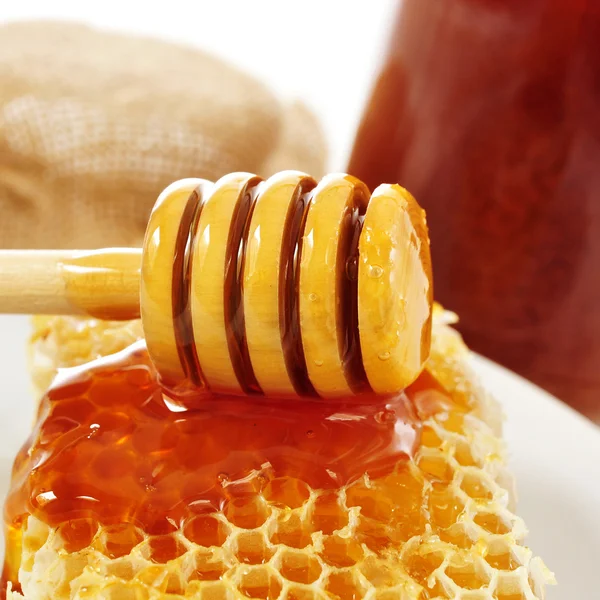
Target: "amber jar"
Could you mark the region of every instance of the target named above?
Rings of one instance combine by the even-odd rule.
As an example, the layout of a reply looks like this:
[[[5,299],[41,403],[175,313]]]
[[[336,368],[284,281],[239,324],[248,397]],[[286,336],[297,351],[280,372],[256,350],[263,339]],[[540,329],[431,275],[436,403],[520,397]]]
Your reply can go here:
[[[409,189],[426,209],[431,232],[436,298],[461,316],[460,328],[471,347],[530,379],[592,417],[600,420],[600,0],[404,0],[400,6],[387,54],[359,129],[348,170],[371,186],[396,180]]]

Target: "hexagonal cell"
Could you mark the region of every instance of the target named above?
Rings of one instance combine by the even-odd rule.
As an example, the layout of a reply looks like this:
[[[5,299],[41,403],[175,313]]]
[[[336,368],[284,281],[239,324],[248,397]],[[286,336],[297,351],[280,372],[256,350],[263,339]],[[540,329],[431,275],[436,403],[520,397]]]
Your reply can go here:
[[[431,481],[445,482],[447,483],[452,480],[454,473],[453,468],[441,454],[422,454],[419,458],[417,462],[418,467],[421,469],[425,477]]]
[[[279,571],[283,577],[292,582],[308,584],[317,580],[321,574],[322,568],[317,558],[304,551],[285,550],[281,555],[281,562]]]
[[[339,571],[330,573],[327,579],[325,589],[330,594],[335,598],[347,600],[361,600],[364,596],[365,590],[352,571]]]
[[[464,424],[465,418],[464,414],[457,410],[452,410],[452,411],[441,413],[435,416],[436,421],[442,425],[447,431],[460,434],[464,434]]]
[[[480,466],[480,462],[474,459],[469,444],[465,441],[461,440],[457,441],[454,450],[454,457],[461,466]]]
[[[344,527],[348,524],[348,514],[340,505],[338,496],[336,492],[328,492],[322,494],[316,498],[311,510],[312,518],[312,523],[315,529],[326,534],[330,534]]]
[[[313,542],[311,536],[312,527],[308,524],[302,521],[299,514],[295,513],[283,513],[277,516],[276,527],[270,538],[272,544],[283,544],[295,548],[304,548]]]
[[[113,576],[126,581],[132,580],[135,574],[131,560],[127,557],[113,560],[107,562],[105,567],[106,575]]]
[[[360,565],[360,571],[371,584],[376,588],[385,587],[391,587],[399,583],[399,570],[392,568],[385,560],[381,561],[372,556],[368,556]]]
[[[394,509],[393,504],[391,499],[383,493],[375,483],[367,483],[362,479],[348,486],[346,494],[346,505],[349,507],[360,507],[362,515],[383,522],[387,522],[390,518]]]
[[[473,499],[482,499],[491,500],[493,496],[492,492],[480,474],[476,473],[469,473],[464,474],[460,488]]]
[[[451,488],[443,484],[434,484],[433,488],[430,492],[428,505],[432,524],[441,529],[446,528],[457,522],[465,507],[463,501],[459,498],[455,496]]]
[[[464,561],[461,563],[454,563],[447,566],[445,570],[446,575],[452,579],[458,586],[464,589],[471,590],[481,589],[489,584],[490,580],[490,576],[482,566]]]
[[[283,600],[319,600],[319,597],[313,590],[292,585],[287,588]]]
[[[507,549],[503,551],[495,553],[488,553],[485,557],[486,562],[495,569],[510,571],[517,569],[521,565],[520,561],[516,558],[510,550]]]
[[[166,582],[165,593],[170,594],[185,594],[187,582],[183,580],[181,573],[178,571],[174,572],[169,572]]]
[[[59,525],[57,532],[63,543],[63,548],[68,552],[77,552],[91,545],[99,527],[97,522],[92,519],[80,518],[82,519],[73,519]]]
[[[149,600],[149,591],[139,584],[135,584],[130,587],[124,588],[121,583],[116,582],[114,583],[110,583],[102,589],[101,596],[103,600]]]
[[[237,535],[235,539],[235,555],[241,563],[252,564],[262,564],[269,561],[273,554],[273,550],[267,546],[267,543],[263,533],[259,531],[248,531]]]
[[[180,540],[173,535],[166,535],[154,536],[149,539],[147,547],[145,549],[148,559],[155,563],[164,564],[184,554],[187,550]]]
[[[467,529],[464,523],[459,522],[446,529],[439,530],[438,534],[441,540],[463,549],[470,549],[473,545],[474,541],[468,534]]]
[[[360,544],[353,538],[345,538],[335,535],[325,537],[323,541],[323,549],[319,554],[327,564],[337,567],[347,567],[352,566],[363,558],[363,550]]]
[[[186,521],[183,528],[183,533],[188,540],[203,547],[220,546],[225,542],[230,532],[230,527],[221,520],[212,515],[197,515]]]
[[[511,572],[507,574],[504,574],[499,577],[496,584],[495,597],[499,600],[526,600],[527,596],[524,589],[522,589],[522,584],[519,577],[515,577]],[[527,587],[530,587],[526,584]]]
[[[211,552],[199,550],[201,551],[194,551],[192,559],[192,570],[188,577],[188,581],[218,581],[225,572],[227,568],[220,559],[214,557]]]
[[[186,589],[186,597],[202,600],[233,600],[239,596],[231,589],[227,583],[222,581],[204,582],[195,581],[190,583],[189,583]]]
[[[442,445],[442,439],[439,437],[434,428],[426,424],[422,429],[421,434],[421,445],[425,447],[438,448]]]
[[[512,530],[512,526],[507,525],[502,518],[491,512],[477,512],[473,519],[475,523],[487,531],[494,534],[506,534]]]
[[[389,532],[389,527],[377,521],[360,516],[355,534],[357,542],[366,544],[368,548],[377,554],[384,552],[390,546],[391,542]]]
[[[141,532],[134,526],[128,523],[122,523],[120,524],[106,526],[102,528],[98,537],[95,545],[97,549],[111,559],[117,558],[128,555],[135,546],[142,542],[143,536]]]
[[[163,594],[168,583],[168,577],[169,573],[163,566],[155,565],[151,565],[140,570],[135,576],[135,580],[139,581],[152,588],[154,588]]]
[[[246,567],[241,571],[238,586],[239,591],[246,596],[253,599],[276,600],[280,595],[282,588],[279,578],[266,566],[258,567]]]
[[[443,553],[439,552],[430,552],[417,548],[415,552],[408,555],[403,560],[406,571],[410,576],[422,586],[427,587],[427,580],[432,574],[442,563],[444,558]]]
[[[271,510],[263,498],[257,495],[249,495],[233,498],[228,501],[223,512],[230,523],[244,529],[253,529],[262,526],[270,514]]]
[[[280,507],[297,508],[303,505],[310,498],[310,489],[305,483],[298,479],[290,477],[282,477],[273,479],[266,485],[263,491],[263,495],[266,500]]]

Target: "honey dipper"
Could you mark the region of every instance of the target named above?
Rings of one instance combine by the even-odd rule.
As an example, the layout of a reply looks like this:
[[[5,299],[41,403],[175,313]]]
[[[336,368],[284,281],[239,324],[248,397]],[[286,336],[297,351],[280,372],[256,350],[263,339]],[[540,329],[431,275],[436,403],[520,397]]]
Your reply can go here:
[[[323,397],[349,396],[370,391],[381,394],[397,392],[416,380],[429,353],[432,303],[432,284],[428,235],[423,211],[409,193],[398,185],[380,185],[372,194],[360,180],[344,174],[328,175],[319,182],[302,172],[284,171],[264,180],[249,173],[231,173],[215,183],[197,178],[177,181],[162,191],[151,214],[142,249],[109,249],[94,251],[0,251],[0,311],[6,313],[85,314],[105,319],[133,319],[141,315],[147,349],[164,383],[170,387],[207,387],[216,392],[255,393],[278,396],[315,395]]]

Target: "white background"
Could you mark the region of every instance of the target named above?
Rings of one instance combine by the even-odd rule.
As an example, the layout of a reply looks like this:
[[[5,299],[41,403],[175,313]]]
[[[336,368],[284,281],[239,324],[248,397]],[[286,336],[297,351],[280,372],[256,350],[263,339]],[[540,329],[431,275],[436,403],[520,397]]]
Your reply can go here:
[[[103,27],[155,35],[208,49],[265,80],[279,96],[301,98],[320,116],[330,147],[329,170],[343,170],[360,113],[367,97],[376,65],[387,40],[389,24],[396,2],[389,0],[305,0],[297,2],[286,0],[235,0],[139,2],[42,0],[34,1],[0,0],[0,21],[29,18],[77,19]],[[541,553],[562,584],[548,595],[553,600],[592,600],[600,596],[597,574],[600,555],[600,436],[595,427],[542,392],[486,362],[476,362],[486,383],[502,402],[507,414],[506,436],[520,492],[520,513],[531,528],[530,542],[535,552]],[[25,350],[28,327],[25,317],[0,316],[0,357],[2,389],[0,396],[0,483],[5,484],[14,454],[29,432],[31,403],[26,370]]]

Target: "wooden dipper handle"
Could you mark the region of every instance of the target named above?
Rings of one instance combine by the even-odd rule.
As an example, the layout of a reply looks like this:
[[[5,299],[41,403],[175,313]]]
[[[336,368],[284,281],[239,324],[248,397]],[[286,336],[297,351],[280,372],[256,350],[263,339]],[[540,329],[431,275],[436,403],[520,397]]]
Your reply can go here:
[[[126,320],[139,317],[140,272],[142,253],[141,249],[124,248],[92,251],[62,250],[0,250],[0,312],[11,314],[87,315],[103,319]]]

